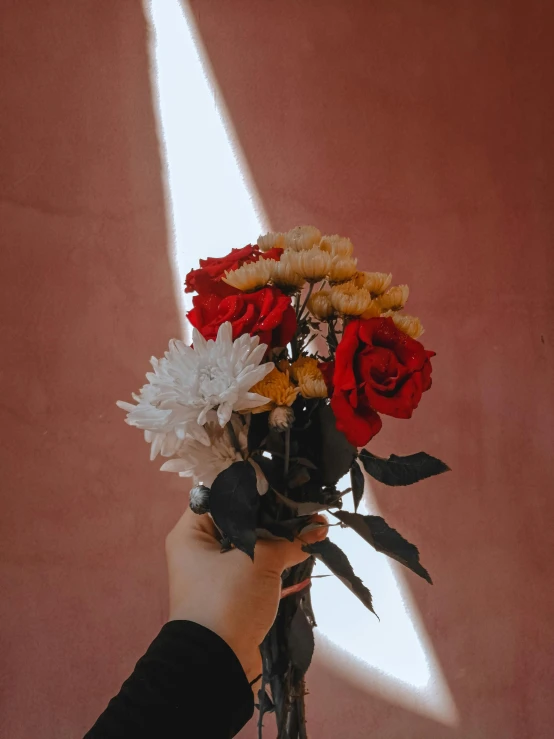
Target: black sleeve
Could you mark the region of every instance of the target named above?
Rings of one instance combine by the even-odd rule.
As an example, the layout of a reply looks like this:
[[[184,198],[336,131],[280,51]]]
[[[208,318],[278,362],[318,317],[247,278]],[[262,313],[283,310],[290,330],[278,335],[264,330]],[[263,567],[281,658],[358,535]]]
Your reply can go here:
[[[172,621],[165,624],[120,690],[86,735],[85,739],[193,739],[228,739],[236,734],[252,716],[254,708],[253,694],[239,660],[226,642],[209,629],[189,621]]]

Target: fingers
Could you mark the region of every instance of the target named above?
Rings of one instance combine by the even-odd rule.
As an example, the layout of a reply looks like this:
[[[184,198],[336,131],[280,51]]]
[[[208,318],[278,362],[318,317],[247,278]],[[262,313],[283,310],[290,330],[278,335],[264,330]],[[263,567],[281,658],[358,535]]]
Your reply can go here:
[[[292,542],[284,540],[280,541],[271,541],[257,540],[254,562],[263,569],[281,574],[285,569],[292,567],[306,560],[310,555],[301,548],[305,545],[326,539],[328,532],[327,519],[320,514],[311,518],[311,524],[316,523],[323,524],[305,533],[301,532],[297,538]]]
[[[258,540],[256,545],[254,562],[263,569],[274,571],[280,573],[285,569],[301,563],[310,555],[302,550],[303,545],[312,544],[326,538],[328,533],[327,519],[323,515],[319,514],[313,516],[305,530],[292,542],[285,540],[276,541]],[[210,515],[206,514],[198,515],[187,509],[166,539],[169,548],[194,538],[201,539],[207,542],[213,542],[214,548],[219,547],[219,537],[217,529]]]

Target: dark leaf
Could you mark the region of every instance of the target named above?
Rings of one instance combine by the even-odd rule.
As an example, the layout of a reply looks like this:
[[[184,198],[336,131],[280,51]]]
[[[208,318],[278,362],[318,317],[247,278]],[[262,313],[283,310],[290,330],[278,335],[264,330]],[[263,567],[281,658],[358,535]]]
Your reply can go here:
[[[334,485],[349,471],[356,454],[356,448],[349,443],[343,433],[337,429],[335,416],[330,406],[326,403],[320,403],[316,412],[316,420],[321,430],[321,455],[320,460],[323,485]]]
[[[235,546],[253,559],[256,537],[255,533],[260,496],[257,491],[255,470],[248,462],[240,461],[234,463],[218,475],[211,486],[210,499],[210,510],[216,525]]]
[[[252,452],[262,447],[265,440],[269,432],[269,427],[268,423],[269,417],[269,412],[262,412],[264,413],[251,414],[248,432],[248,449]]]
[[[263,713],[261,714],[270,713],[275,711],[275,706],[273,702],[264,687],[263,694],[261,690],[258,693],[258,699],[261,703],[255,703],[255,707]]]
[[[314,501],[304,501],[302,502],[296,501],[275,491],[277,498],[286,505],[298,515],[303,516],[313,514],[321,511],[328,510],[331,504]]]
[[[287,478],[288,488],[294,489],[306,484],[311,478],[309,471],[306,467],[298,464],[293,464],[290,469]]]
[[[401,457],[393,454],[387,459],[377,457],[364,449],[359,452],[359,457],[367,473],[379,481],[390,486],[403,486],[412,484],[426,478],[446,472],[450,469],[445,463],[423,452]]]
[[[262,454],[253,454],[252,459],[258,464],[265,476],[271,488],[280,492],[286,490],[286,485],[283,474],[283,466],[281,461],[272,457],[266,456]]]
[[[299,532],[306,527],[309,521],[309,516],[303,516],[278,522],[267,520],[262,520],[261,525],[256,531],[260,538],[275,538],[273,539],[283,538],[292,541]]]
[[[359,504],[361,501],[363,496],[365,484],[365,479],[363,473],[357,460],[354,460],[350,472],[352,490],[355,510],[357,511]]]
[[[394,529],[389,526],[381,516],[362,515],[345,511],[339,511],[332,514],[337,518],[355,531],[378,551],[390,556],[432,584],[431,577],[425,568],[419,563],[419,552],[416,546],[405,539]]]
[[[318,468],[317,467],[311,460],[303,457],[291,457],[290,459],[291,463],[294,462],[298,464],[306,467],[313,470]]]
[[[290,658],[293,665],[304,675],[308,669],[312,659],[314,648],[314,639],[313,630],[306,615],[303,610],[300,604],[296,610],[289,627],[288,636],[288,643]]]
[[[303,546],[302,549],[320,559],[347,587],[353,591],[366,607],[376,615],[373,609],[372,598],[370,591],[355,574],[348,559],[342,550],[336,545],[328,539],[308,545]]]

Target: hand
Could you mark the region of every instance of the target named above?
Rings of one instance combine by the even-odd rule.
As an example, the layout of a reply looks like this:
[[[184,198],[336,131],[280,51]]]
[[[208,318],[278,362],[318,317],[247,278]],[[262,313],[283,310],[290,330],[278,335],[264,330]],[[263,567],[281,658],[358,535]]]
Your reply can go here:
[[[165,540],[169,577],[170,620],[190,620],[208,628],[223,638],[234,651],[251,682],[262,671],[259,647],[269,630],[276,616],[281,592],[281,575],[283,571],[305,560],[308,556],[301,548],[304,543],[313,543],[327,537],[328,528],[324,526],[311,531],[293,542],[257,540],[253,563],[244,552],[235,549],[222,555],[215,527],[209,514],[197,515],[188,509]],[[325,519],[319,515],[315,520],[325,524]]]

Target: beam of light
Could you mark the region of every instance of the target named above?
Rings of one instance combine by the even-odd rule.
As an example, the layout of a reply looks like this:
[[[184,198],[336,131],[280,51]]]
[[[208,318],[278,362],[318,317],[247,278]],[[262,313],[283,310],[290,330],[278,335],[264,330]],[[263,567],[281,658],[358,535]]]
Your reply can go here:
[[[345,551],[356,573],[371,590],[375,609],[380,619],[375,618],[335,576],[318,580],[312,588],[312,599],[318,625],[317,655],[349,680],[362,684],[384,698],[447,725],[455,726],[458,722],[457,710],[416,607],[406,586],[400,565],[374,550],[352,530],[333,527],[331,539]],[[366,477],[366,492],[359,512],[380,515]],[[329,572],[325,566],[318,562],[317,569],[318,574]],[[345,480],[339,488],[345,489],[350,483]]]
[[[173,236],[170,248],[170,259],[174,272],[176,296],[185,331],[184,312],[190,305],[190,295],[184,296],[182,287],[186,273],[203,257],[224,255],[232,247],[241,247],[256,239],[259,234],[268,230],[265,226],[267,221],[229,119],[194,27],[190,10],[177,0],[144,0],[145,14],[150,26],[151,79],[154,92],[162,161],[165,165],[165,181],[168,224]]]
[[[183,299],[182,285],[186,272],[197,264],[199,257],[224,255],[231,247],[245,245],[269,228],[250,176],[199,42],[190,12],[177,0],[145,0],[145,11],[151,27],[151,49],[152,79],[165,174],[169,224],[173,239],[170,256],[174,272],[177,298],[183,321],[188,298]],[[358,574],[370,586],[381,621],[377,621],[335,577],[315,581],[312,592],[318,623],[318,654],[345,677],[393,702],[447,724],[456,723],[456,709],[424,628],[397,566],[373,550],[354,533],[334,527],[332,538],[345,550]]]

